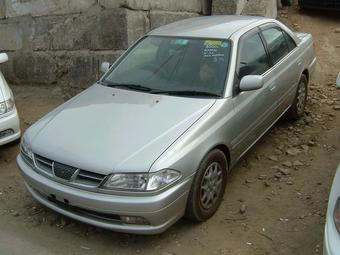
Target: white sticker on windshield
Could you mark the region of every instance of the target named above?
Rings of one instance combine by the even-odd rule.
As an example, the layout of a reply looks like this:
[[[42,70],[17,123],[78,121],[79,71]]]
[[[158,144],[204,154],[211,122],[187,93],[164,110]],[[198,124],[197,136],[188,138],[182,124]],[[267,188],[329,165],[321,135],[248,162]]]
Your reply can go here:
[[[225,55],[225,48],[229,45],[225,42],[218,40],[208,40],[204,42],[204,44],[203,57],[208,58],[223,58]]]
[[[189,41],[188,39],[176,39],[174,42],[174,44],[179,45],[187,45]]]

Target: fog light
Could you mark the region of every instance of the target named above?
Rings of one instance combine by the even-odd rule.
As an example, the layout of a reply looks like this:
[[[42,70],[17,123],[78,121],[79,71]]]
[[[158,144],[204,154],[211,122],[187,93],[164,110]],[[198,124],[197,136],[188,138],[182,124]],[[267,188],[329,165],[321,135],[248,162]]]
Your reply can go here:
[[[145,218],[136,216],[120,216],[122,222],[128,224],[145,225],[150,225],[150,224]]]
[[[12,129],[7,129],[7,130],[0,132],[0,138],[6,137],[11,135],[15,133],[14,132]]]

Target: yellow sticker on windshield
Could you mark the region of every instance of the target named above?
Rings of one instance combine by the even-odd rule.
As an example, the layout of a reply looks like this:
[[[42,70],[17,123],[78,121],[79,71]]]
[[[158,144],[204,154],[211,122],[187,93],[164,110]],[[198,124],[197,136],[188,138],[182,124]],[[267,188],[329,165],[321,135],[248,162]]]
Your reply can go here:
[[[204,45],[209,46],[220,46],[222,45],[223,41],[217,40],[206,40],[204,44]]]

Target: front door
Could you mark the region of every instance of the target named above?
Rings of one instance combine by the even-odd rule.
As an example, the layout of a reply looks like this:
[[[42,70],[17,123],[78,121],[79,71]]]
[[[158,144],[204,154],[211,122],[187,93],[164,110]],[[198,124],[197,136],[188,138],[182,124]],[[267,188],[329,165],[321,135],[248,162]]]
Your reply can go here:
[[[237,159],[242,156],[245,151],[262,135],[275,119],[274,113],[276,108],[276,99],[273,93],[272,87],[275,82],[275,77],[270,73],[271,63],[262,39],[259,33],[259,29],[254,29],[243,36],[240,40],[238,51],[238,62],[236,70],[235,89],[233,99],[235,113],[233,123],[233,131],[232,152]],[[239,91],[238,87],[241,79],[248,75],[262,75],[264,80],[264,86],[260,89],[252,91]]]

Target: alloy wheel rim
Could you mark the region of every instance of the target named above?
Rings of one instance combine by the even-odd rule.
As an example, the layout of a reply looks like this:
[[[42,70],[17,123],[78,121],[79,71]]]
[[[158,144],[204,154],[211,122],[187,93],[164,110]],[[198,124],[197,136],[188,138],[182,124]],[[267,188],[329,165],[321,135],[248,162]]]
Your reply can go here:
[[[306,90],[305,83],[303,82],[301,82],[298,90],[297,101],[297,108],[298,114],[302,114],[304,110],[306,98]]]
[[[205,209],[209,209],[213,207],[216,203],[220,194],[222,186],[223,179],[223,175],[222,168],[219,163],[215,162],[214,162],[208,166],[206,170],[202,179],[200,190],[200,200],[201,206]]]

